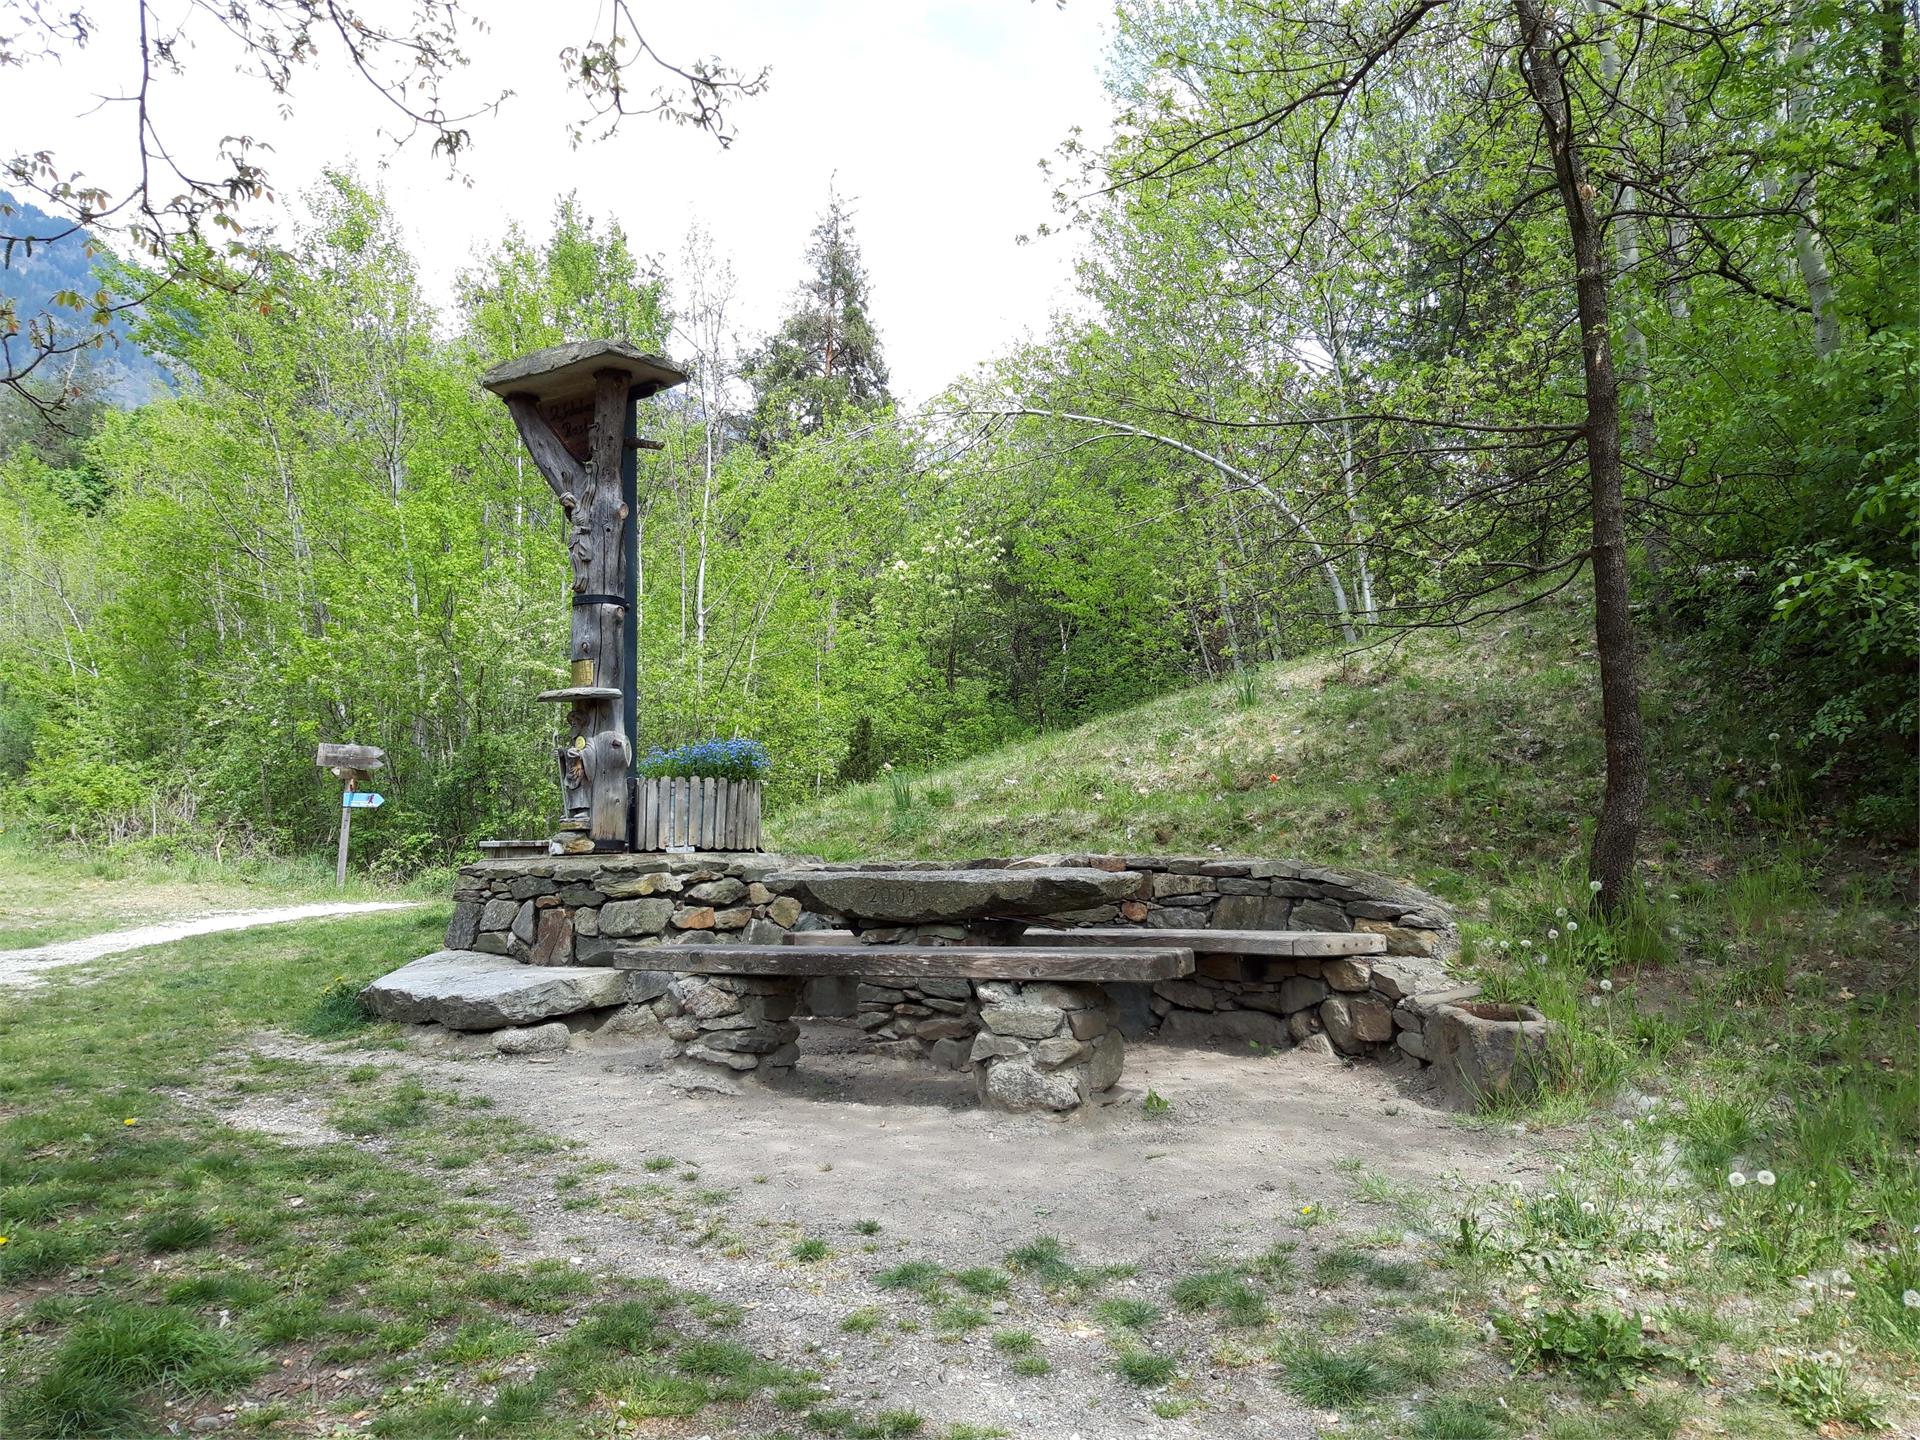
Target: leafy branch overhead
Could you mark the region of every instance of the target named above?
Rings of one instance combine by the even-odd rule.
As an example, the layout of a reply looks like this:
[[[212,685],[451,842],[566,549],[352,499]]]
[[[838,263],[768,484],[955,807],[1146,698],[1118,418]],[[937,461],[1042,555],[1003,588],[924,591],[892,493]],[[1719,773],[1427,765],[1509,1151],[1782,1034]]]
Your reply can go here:
[[[99,254],[108,244],[149,266],[150,283],[134,292],[60,293],[51,304],[25,312],[0,292],[0,386],[56,404],[72,367],[48,390],[55,360],[109,344],[116,322],[180,282],[244,291],[262,283],[267,265],[249,208],[273,195],[263,128],[288,122],[302,73],[322,64],[345,65],[377,102],[381,136],[397,148],[423,141],[456,172],[475,142],[473,123],[511,104],[513,89],[467,82],[473,44],[483,44],[489,27],[465,0],[409,0],[400,16],[339,0],[193,0],[176,12],[142,1],[99,22],[88,8],[56,9],[33,0],[0,16],[0,72],[85,62],[111,65],[126,81],[101,103],[128,110],[130,139],[109,170],[129,173],[126,181],[93,179],[62,154],[52,134],[33,138],[0,160],[0,181],[39,212],[0,196],[0,269],[13,266],[43,247],[78,238]],[[713,57],[677,62],[651,45],[626,0],[614,0],[581,39],[560,49],[556,61],[586,113],[565,127],[571,143],[612,138],[629,118],[649,116],[703,130],[724,146],[733,138],[731,106],[765,91],[771,72],[740,70]],[[203,152],[183,143],[165,105],[213,66],[210,54],[232,53],[237,73],[253,83],[254,117],[240,107],[238,127]]]

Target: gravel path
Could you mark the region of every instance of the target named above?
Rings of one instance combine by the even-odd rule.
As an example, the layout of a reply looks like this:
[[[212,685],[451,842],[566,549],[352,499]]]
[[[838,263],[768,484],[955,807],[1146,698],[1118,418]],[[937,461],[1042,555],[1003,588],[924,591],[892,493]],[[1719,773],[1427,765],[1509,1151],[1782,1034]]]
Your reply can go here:
[[[356,902],[352,903],[323,903],[259,910],[217,913],[125,929],[30,949],[0,950],[0,988],[33,985],[41,971],[200,935],[310,919],[413,907],[417,902]]]

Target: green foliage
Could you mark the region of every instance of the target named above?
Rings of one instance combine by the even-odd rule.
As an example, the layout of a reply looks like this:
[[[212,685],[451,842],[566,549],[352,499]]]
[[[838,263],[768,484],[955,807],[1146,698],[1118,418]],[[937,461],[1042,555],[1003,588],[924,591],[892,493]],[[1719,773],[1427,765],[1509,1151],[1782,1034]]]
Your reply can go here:
[[[1173,1357],[1141,1348],[1129,1348],[1123,1350],[1115,1359],[1115,1369],[1120,1376],[1131,1384],[1144,1388],[1158,1387],[1167,1384],[1177,1372],[1177,1365]]]
[[[746,375],[754,390],[753,428],[764,446],[821,431],[846,412],[871,413],[887,403],[887,373],[868,308],[868,283],[861,254],[854,236],[852,207],[835,193],[813,231],[806,256],[809,273],[801,289],[798,306],[747,364]]]
[[[1282,1360],[1285,1385],[1300,1401],[1324,1409],[1342,1409],[1389,1393],[1396,1388],[1392,1370],[1367,1348],[1339,1351],[1308,1344],[1297,1347]]]
[[[1849,1366],[1834,1355],[1794,1355],[1776,1362],[1767,1387],[1780,1404],[1809,1428],[1826,1434],[1825,1427],[1837,1424],[1872,1430],[1883,1425],[1883,1406],[1854,1379]]]
[[[1677,1357],[1667,1346],[1645,1338],[1638,1318],[1603,1306],[1587,1307],[1562,1305],[1514,1314],[1496,1314],[1491,1318],[1497,1332],[1512,1351],[1519,1369],[1563,1370],[1592,1385],[1606,1389],[1629,1389],[1641,1374]]]

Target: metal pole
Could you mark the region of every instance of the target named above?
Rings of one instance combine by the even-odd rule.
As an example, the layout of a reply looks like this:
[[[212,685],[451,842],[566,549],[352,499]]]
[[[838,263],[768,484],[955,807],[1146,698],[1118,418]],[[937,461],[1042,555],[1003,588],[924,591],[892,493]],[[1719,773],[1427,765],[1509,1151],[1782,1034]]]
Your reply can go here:
[[[626,849],[632,851],[637,843],[638,829],[636,816],[638,735],[637,730],[638,581],[639,559],[637,552],[637,418],[641,397],[630,388],[626,411],[621,462],[622,497],[624,513],[620,542],[624,558],[624,596],[627,607],[622,631],[624,655],[623,674],[623,719],[629,742],[630,760],[628,767]]]

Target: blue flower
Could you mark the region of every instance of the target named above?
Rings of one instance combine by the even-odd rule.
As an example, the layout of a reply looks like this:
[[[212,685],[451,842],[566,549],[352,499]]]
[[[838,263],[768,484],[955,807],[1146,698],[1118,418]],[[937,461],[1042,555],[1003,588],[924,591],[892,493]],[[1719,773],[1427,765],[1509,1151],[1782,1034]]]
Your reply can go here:
[[[679,777],[699,777],[743,781],[763,778],[770,769],[770,760],[763,745],[755,739],[733,738],[692,742],[669,750],[655,746],[636,763],[636,771],[643,778]]]

